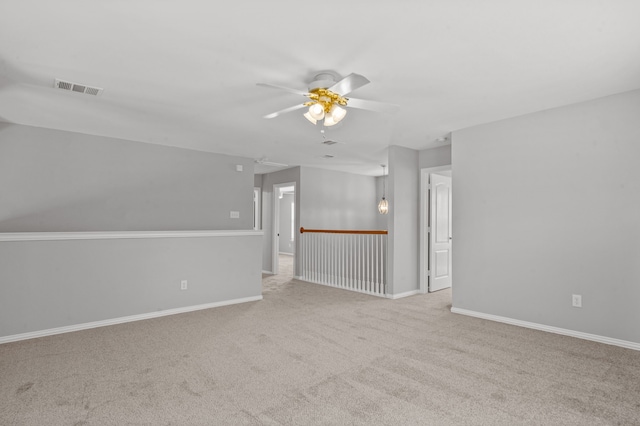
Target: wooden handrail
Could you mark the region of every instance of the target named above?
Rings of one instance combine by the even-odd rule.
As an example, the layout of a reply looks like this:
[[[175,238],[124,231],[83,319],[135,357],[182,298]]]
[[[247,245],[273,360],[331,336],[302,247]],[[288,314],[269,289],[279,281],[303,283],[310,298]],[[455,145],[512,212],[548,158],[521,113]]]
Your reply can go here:
[[[385,230],[333,230],[311,229],[306,229],[301,226],[300,231],[301,235],[306,232],[309,233],[322,233],[345,234],[364,234],[387,235],[389,231]]]

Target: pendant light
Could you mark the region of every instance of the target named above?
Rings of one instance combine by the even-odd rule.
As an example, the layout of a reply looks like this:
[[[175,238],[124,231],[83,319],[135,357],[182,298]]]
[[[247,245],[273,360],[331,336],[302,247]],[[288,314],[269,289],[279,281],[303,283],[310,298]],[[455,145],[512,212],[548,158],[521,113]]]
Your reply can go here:
[[[388,202],[385,197],[386,189],[386,176],[385,172],[386,168],[386,165],[380,165],[383,169],[383,194],[382,198],[378,204],[378,210],[380,214],[387,214],[388,212],[389,207]]]

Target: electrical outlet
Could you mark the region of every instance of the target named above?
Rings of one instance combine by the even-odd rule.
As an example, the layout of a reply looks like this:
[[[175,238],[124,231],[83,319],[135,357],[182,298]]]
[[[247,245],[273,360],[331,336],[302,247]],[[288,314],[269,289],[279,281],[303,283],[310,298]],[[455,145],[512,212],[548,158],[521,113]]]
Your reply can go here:
[[[582,306],[582,296],[580,295],[573,294],[572,297],[572,306],[581,308]]]
[[[240,217],[239,215],[239,211],[230,211],[230,218],[232,218],[236,219]]]
[[[180,289],[183,290],[187,290],[188,283],[187,280],[182,280],[180,284]]]

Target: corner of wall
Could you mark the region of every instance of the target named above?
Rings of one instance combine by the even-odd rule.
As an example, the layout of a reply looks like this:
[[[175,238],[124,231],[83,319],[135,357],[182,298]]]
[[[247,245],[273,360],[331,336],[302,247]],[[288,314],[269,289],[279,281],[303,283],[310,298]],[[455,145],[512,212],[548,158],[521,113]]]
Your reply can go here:
[[[419,153],[415,150],[399,146],[389,146],[389,155],[388,196],[390,207],[388,221],[388,293],[392,295],[397,294],[402,294],[419,289],[419,242],[417,230],[419,226]]]

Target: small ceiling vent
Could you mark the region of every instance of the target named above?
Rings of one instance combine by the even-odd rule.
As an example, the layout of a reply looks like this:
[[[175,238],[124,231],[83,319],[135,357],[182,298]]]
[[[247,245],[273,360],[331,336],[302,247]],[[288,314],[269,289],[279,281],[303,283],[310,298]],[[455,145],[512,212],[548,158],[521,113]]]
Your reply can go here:
[[[54,87],[59,89],[81,93],[96,96],[102,94],[103,90],[102,88],[91,87],[81,84],[55,79]]]

